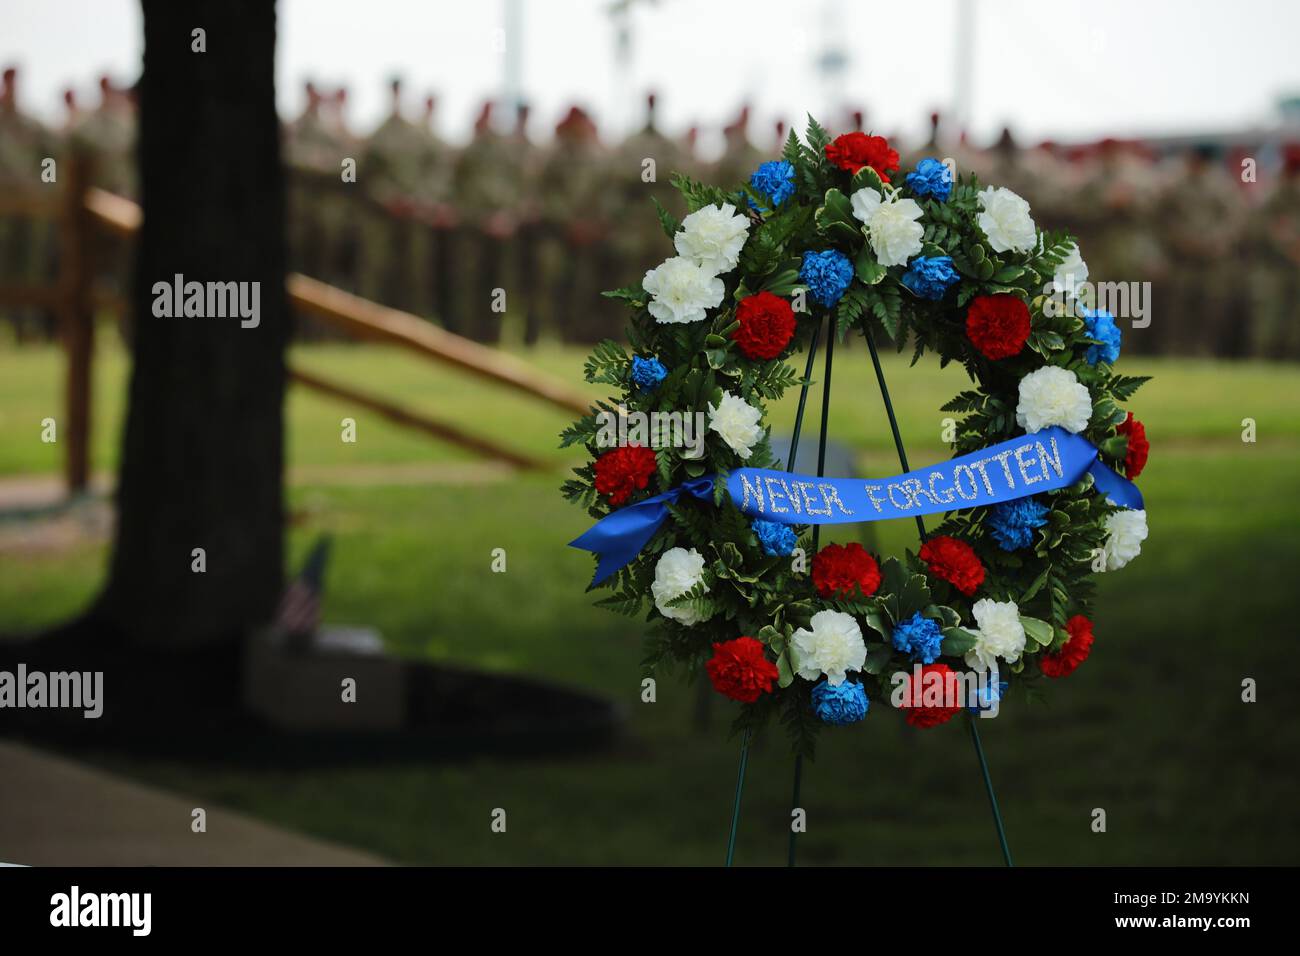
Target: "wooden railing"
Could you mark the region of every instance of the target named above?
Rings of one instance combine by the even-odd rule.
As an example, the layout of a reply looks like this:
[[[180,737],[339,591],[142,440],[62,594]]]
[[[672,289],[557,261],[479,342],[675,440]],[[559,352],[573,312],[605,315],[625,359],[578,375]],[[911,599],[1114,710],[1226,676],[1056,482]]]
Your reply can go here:
[[[59,225],[59,272],[55,285],[0,283],[0,305],[49,309],[58,313],[60,336],[68,358],[65,392],[66,421],[59,428],[66,441],[65,476],[69,492],[83,491],[88,481],[95,308],[107,305],[120,310],[127,306],[117,295],[98,293],[93,286],[89,252],[96,230],[130,241],[141,227],[142,209],[133,201],[88,185],[89,165],[84,159],[64,162],[64,183],[57,199],[27,193],[0,197],[0,215],[55,219]],[[415,354],[509,388],[572,413],[586,414],[591,405],[582,395],[544,375],[520,359],[449,332],[415,315],[375,303],[296,272],[285,277],[290,307],[358,339],[397,345]],[[479,455],[525,469],[544,470],[550,465],[460,427],[408,409],[354,387],[290,367],[289,376],[296,383],[369,410],[399,426],[411,428]]]

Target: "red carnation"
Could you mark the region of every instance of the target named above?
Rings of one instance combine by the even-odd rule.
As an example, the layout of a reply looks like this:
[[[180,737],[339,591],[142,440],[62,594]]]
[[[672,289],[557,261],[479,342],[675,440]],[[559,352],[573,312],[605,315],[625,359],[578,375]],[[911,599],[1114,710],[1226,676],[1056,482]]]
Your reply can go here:
[[[881,576],[876,560],[857,542],[846,545],[829,545],[818,552],[813,561],[812,580],[819,594],[825,598],[839,597],[852,598],[859,596],[869,596],[877,590],[881,581]]]
[[[656,455],[653,449],[635,445],[630,445],[613,449],[600,456],[595,463],[595,486],[598,492],[607,496],[610,503],[616,506],[622,505],[634,492],[645,488],[657,467]]]
[[[795,329],[795,318],[791,305],[784,299],[769,292],[764,291],[745,297],[737,306],[736,314],[739,324],[732,337],[743,354],[751,360],[770,360],[776,358],[790,342]]]
[[[866,165],[878,173],[883,182],[889,183],[888,169],[898,169],[900,160],[898,152],[891,148],[884,137],[869,135],[862,132],[851,132],[840,136],[825,146],[825,156],[835,165],[851,173],[855,173]]]
[[[1150,448],[1143,423],[1133,417],[1133,413],[1129,412],[1125,421],[1117,427],[1118,434],[1127,436],[1128,440],[1127,452],[1125,462],[1125,474],[1130,479],[1136,479],[1147,463]]]
[[[1050,678],[1069,677],[1089,655],[1094,639],[1091,621],[1081,615],[1075,615],[1067,621],[1066,628],[1071,636],[1059,651],[1046,653],[1040,657],[1040,666],[1043,674]]]
[[[1011,293],[979,296],[972,300],[967,312],[966,327],[967,336],[979,351],[989,359],[996,360],[1013,356],[1021,351],[1029,335],[1031,322],[1028,308],[1024,301]]]
[[[901,709],[905,712],[905,719],[909,725],[922,728],[930,728],[947,722],[963,709],[960,699],[960,684],[955,679],[956,673],[941,661],[921,666],[921,680],[914,686],[911,673],[907,677]],[[932,674],[936,674],[943,690],[943,703],[936,706],[923,706],[922,701],[926,699],[928,689],[934,686],[936,679]],[[948,706],[949,700],[956,702]]]
[[[745,703],[753,703],[762,693],[770,692],[773,682],[778,679],[778,668],[765,657],[764,644],[752,637],[743,636],[730,641],[713,644],[714,655],[704,666],[716,691],[732,699]]]
[[[920,558],[927,563],[930,573],[941,579],[950,583],[967,596],[972,596],[985,578],[985,570],[971,546],[964,541],[948,536],[937,536],[924,543],[919,552]]]

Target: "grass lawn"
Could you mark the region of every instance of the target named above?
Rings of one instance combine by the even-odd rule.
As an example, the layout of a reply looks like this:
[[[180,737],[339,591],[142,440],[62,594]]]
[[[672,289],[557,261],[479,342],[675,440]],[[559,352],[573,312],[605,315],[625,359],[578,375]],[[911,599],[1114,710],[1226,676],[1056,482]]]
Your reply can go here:
[[[1093,657],[1041,705],[1014,700],[980,726],[1016,862],[1101,864],[1300,863],[1300,823],[1286,808],[1300,801],[1299,736],[1284,670],[1296,637],[1290,589],[1300,562],[1300,367],[1133,358],[1125,371],[1159,376],[1132,403],[1153,441],[1152,461],[1141,479],[1153,529],[1140,560],[1102,581]],[[117,770],[411,863],[720,863],[723,855],[739,745],[727,737],[728,706],[718,700],[707,732],[692,728],[695,689],[664,678],[655,704],[640,703],[640,636],[635,622],[592,608],[583,591],[591,559],[563,546],[587,521],[557,497],[559,474],[478,485],[342,485],[322,479],[292,488],[294,561],[326,529],[337,539],[323,614],[330,623],[375,625],[402,652],[545,676],[596,689],[626,706],[629,738],[616,753],[559,760],[482,760],[447,766],[256,773],[221,766],[111,760]],[[975,759],[961,723],[915,733],[879,706],[855,731],[824,733],[816,762],[805,768],[803,799],[809,818],[799,857],[806,863],[995,863],[999,858]],[[293,362],[457,421],[562,465],[569,458],[553,446],[565,415],[380,347],[310,346],[294,350]],[[315,466],[451,461],[462,456],[309,393],[294,391],[289,402],[290,462]],[[66,617],[94,593],[105,558],[101,544],[22,555],[0,549],[0,634],[36,628]],[[40,418],[57,414],[58,355],[48,348],[0,352],[0,476],[54,471],[58,449],[39,442]],[[780,863],[785,857],[791,761],[777,730],[752,752],[737,862]],[[864,348],[838,353],[831,434],[859,451],[872,473],[897,471]],[[939,405],[963,385],[961,372],[896,361],[887,370],[914,466],[942,458]],[[106,347],[97,366],[97,466],[111,468],[125,364],[120,352]],[[557,375],[576,381],[582,354],[550,348],[528,357]],[[882,551],[913,544],[915,527],[893,522],[876,526]],[[359,443],[341,444],[337,422],[346,414],[359,420]],[[490,832],[490,813],[499,806],[508,812],[507,834]],[[1241,681],[1259,680],[1259,703],[1241,703]],[[490,573],[491,551],[506,548],[508,573]],[[1240,441],[1244,418],[1257,422],[1258,442]],[[1096,807],[1107,813],[1107,833],[1091,832]],[[793,400],[771,420],[792,419]]]

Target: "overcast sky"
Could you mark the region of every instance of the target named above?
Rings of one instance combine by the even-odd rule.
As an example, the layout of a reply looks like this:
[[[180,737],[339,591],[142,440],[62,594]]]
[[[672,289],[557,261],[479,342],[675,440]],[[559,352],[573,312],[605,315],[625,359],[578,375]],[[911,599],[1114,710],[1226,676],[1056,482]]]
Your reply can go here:
[[[775,119],[797,120],[807,112],[834,118],[836,108],[860,105],[875,132],[921,135],[930,109],[951,110],[957,100],[958,10],[964,0],[930,0],[909,4],[848,0],[638,0],[630,13],[632,55],[626,71],[617,70],[611,0],[520,0],[522,27],[517,45],[507,30],[504,0],[280,0],[279,95],[283,114],[301,110],[303,79],[349,87],[353,127],[368,129],[387,111],[386,77],[405,75],[412,109],[427,89],[440,95],[438,125],[449,138],[462,139],[482,98],[501,93],[512,51],[526,97],[534,106],[534,133],[545,134],[571,102],[583,103],[608,131],[640,124],[639,96],[649,87],[659,91],[663,125],[676,133],[693,123],[716,128],[748,100],[755,106],[751,137],[767,146]],[[1225,129],[1272,121],[1279,96],[1300,93],[1300,3],[1283,0],[1141,0],[969,0],[975,30],[961,38],[971,56],[970,113],[972,134],[983,141],[1007,123],[1023,138],[1073,140],[1110,135]],[[104,71],[126,82],[139,74],[142,18],[135,0],[0,0],[0,61],[23,67],[23,106],[48,118],[60,115],[62,89],[70,84],[93,106],[96,77]],[[840,79],[830,88],[815,62],[830,49],[847,60]]]

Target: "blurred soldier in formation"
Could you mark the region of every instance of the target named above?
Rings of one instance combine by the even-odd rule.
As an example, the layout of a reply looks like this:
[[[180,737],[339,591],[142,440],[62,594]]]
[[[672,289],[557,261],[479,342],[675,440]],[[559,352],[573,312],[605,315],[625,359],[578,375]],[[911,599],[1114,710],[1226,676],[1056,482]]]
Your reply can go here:
[[[1079,241],[1080,251],[1088,266],[1088,281],[1123,283],[1152,282],[1154,306],[1147,314],[1152,326],[1130,331],[1129,316],[1115,315],[1126,335],[1124,345],[1132,351],[1151,352],[1162,334],[1172,334],[1184,321],[1173,314],[1172,303],[1165,292],[1165,248],[1155,227],[1155,217],[1163,195],[1161,179],[1149,156],[1132,145],[1108,139],[1080,156],[1071,173],[1064,173],[1067,187],[1071,187],[1060,201],[1058,218]],[[1116,303],[1101,303],[1116,312]]]
[[[523,313],[523,340],[527,345],[535,344],[541,336],[546,288],[542,264],[542,254],[544,234],[542,207],[537,186],[545,156],[529,137],[528,126],[531,111],[528,104],[522,102],[516,105],[515,125],[510,140],[513,146],[512,159],[518,184],[519,196],[516,206],[515,256],[512,263],[513,269],[512,287],[515,291],[516,303],[511,306],[511,313]]]
[[[18,93],[19,75],[16,66],[4,69],[0,97],[0,192],[7,197],[42,196],[41,190],[54,188],[42,183],[42,161],[56,156],[54,137],[44,126],[20,110]],[[16,211],[0,217],[0,281],[31,286],[48,284],[53,274],[53,243],[56,225],[50,218],[30,216]],[[49,336],[54,330],[54,317],[29,307],[18,307],[8,311],[19,340]]]
[[[413,122],[402,116],[401,104],[402,84],[399,77],[390,81],[391,104],[389,114],[361,147],[358,163],[358,180],[368,201],[361,208],[361,240],[358,267],[358,287],[360,295],[383,304],[410,311],[423,310],[424,302],[415,302],[417,290],[427,286],[413,279],[424,270],[429,259],[429,243],[423,240],[425,230],[416,218],[417,202],[424,188],[427,135]]]
[[[556,128],[554,142],[540,173],[538,188],[542,204],[541,212],[546,236],[542,262],[548,288],[542,300],[551,313],[551,327],[560,329],[568,340],[591,341],[614,333],[618,312],[599,292],[612,287],[618,271],[609,239],[620,206],[609,157],[600,143],[596,125],[584,110],[574,105]]]
[[[461,225],[455,241],[460,277],[458,294],[448,317],[450,329],[481,341],[496,341],[499,337],[502,314],[498,290],[506,291],[510,244],[516,233],[518,206],[524,185],[520,182],[512,154],[514,146],[508,137],[498,132],[494,125],[494,102],[485,101],[475,122],[473,137],[458,158],[454,172],[454,189]],[[510,307],[508,294],[504,306]]]
[[[671,254],[671,244],[664,233],[652,201],[657,200],[679,220],[685,213],[685,206],[670,180],[675,172],[685,172],[686,158],[681,147],[659,129],[656,120],[656,95],[650,92],[646,99],[646,121],[644,126],[624,140],[612,158],[619,227],[610,238],[617,265],[617,274],[606,277],[609,288],[621,287],[636,282],[653,263]]]
[[[906,142],[893,143],[900,155],[901,164],[904,169],[913,169],[922,158],[931,158],[942,160],[945,156],[939,144],[938,132],[939,124],[939,115],[936,111],[929,114],[930,132],[926,141],[913,147]]]
[[[1210,352],[1224,358],[1242,355],[1246,345],[1241,249],[1245,202],[1217,158],[1215,146],[1204,144],[1186,152],[1183,165],[1166,189],[1155,213],[1170,259],[1169,290],[1154,311],[1150,333],[1154,352],[1177,346],[1180,350]]]
[[[82,119],[82,112],[78,103],[75,89],[68,87],[63,92],[63,100],[65,107],[65,115],[63,124],[60,131],[62,137],[70,136]]]
[[[764,161],[776,157],[766,155],[755,147],[748,137],[748,126],[751,108],[745,103],[734,121],[724,128],[725,147],[722,155],[711,171],[712,181],[727,190],[748,182],[754,170]]]
[[[138,106],[135,89],[115,86],[108,75],[99,78],[100,102],[96,109],[69,122],[72,151],[91,162],[90,184],[119,195],[138,200],[135,147]],[[92,266],[101,289],[124,303],[132,280],[132,258],[130,245],[102,231],[95,231],[91,247]],[[121,330],[126,334],[128,310],[124,307],[118,311]]]
[[[456,222],[455,197],[453,193],[453,180],[456,158],[451,146],[435,133],[434,118],[437,100],[433,94],[427,94],[424,101],[421,121],[417,127],[420,137],[419,187],[416,195],[422,220],[426,227],[422,232],[430,249],[424,260],[428,274],[425,281],[416,284],[424,289],[429,313],[443,321],[450,311],[456,273],[453,252],[453,232]]]
[[[998,140],[977,161],[977,171],[982,183],[1008,188],[1027,200],[1033,209],[1035,222],[1046,229],[1058,226],[1069,187],[1064,168],[1054,157],[1049,144],[1033,150],[1024,149],[1017,144],[1010,128],[1004,127]]]
[[[309,80],[303,85],[306,103],[302,114],[287,126],[285,133],[285,161],[289,171],[288,186],[290,268],[323,280],[330,274],[329,256],[336,239],[328,231],[340,226],[339,206],[343,201],[339,195],[345,155],[341,142],[329,131],[323,115],[324,99],[314,83]]]
[[[70,127],[73,145],[87,152],[93,160],[92,183],[108,191],[130,198],[136,198],[134,143],[136,132],[135,102],[132,93],[114,86],[110,77],[102,75],[99,80],[100,102],[97,108],[88,114],[78,115]]]
[[[1254,334],[1249,353],[1272,359],[1300,358],[1300,142],[1283,147],[1283,165],[1278,183],[1252,217],[1245,245],[1250,265],[1250,286]]]
[[[685,168],[679,171],[698,179],[698,174],[700,170],[700,164],[698,152],[699,126],[692,123],[683,134],[680,144]]]
[[[1053,151],[1053,144],[1046,142],[1033,149],[1024,149],[1015,144],[1010,128],[1004,128],[998,141],[988,153],[981,178],[983,182],[1009,188],[1030,202],[1036,223],[1043,228],[1061,228],[1072,190],[1079,184],[1071,181],[1067,167],[1057,159]]]
[[[784,119],[779,118],[775,121],[774,128],[775,139],[774,139],[773,158],[779,158],[785,148],[787,137],[787,125]]]

